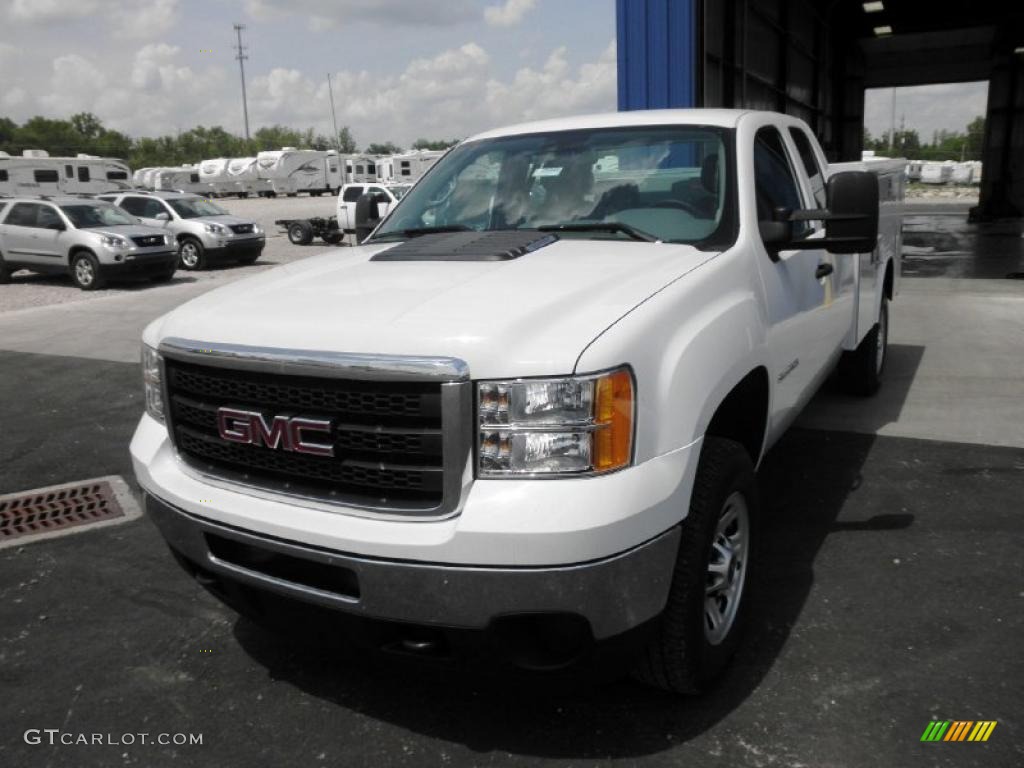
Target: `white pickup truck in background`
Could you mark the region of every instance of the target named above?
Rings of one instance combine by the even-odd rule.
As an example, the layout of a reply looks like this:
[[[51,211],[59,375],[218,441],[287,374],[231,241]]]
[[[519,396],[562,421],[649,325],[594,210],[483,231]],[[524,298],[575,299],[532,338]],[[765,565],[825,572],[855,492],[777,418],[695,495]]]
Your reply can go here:
[[[848,171],[830,167],[809,128],[798,119],[774,113],[719,110],[623,112],[521,125],[474,136],[452,150],[395,206],[361,247],[327,252],[205,294],[151,324],[142,336],[146,408],[130,449],[150,513],[186,571],[240,611],[267,619],[280,598],[326,606],[364,627],[379,647],[435,656],[463,647],[467,637],[483,638],[491,651],[524,668],[556,668],[584,659],[594,644],[627,634],[642,645],[637,675],[649,682],[680,693],[704,688],[722,670],[738,643],[761,528],[754,469],[835,367],[851,390],[868,395],[878,388],[887,357],[888,311],[899,278],[901,174],[869,163]]]

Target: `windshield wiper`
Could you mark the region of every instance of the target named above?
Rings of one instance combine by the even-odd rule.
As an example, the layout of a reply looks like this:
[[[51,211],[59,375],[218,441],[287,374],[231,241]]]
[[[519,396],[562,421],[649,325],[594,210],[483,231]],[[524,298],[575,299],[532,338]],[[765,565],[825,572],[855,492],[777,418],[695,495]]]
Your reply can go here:
[[[575,223],[552,225],[537,226],[538,231],[547,232],[602,232],[623,233],[635,240],[650,242],[659,242],[660,239],[648,233],[623,223],[617,222],[583,222]]]
[[[398,236],[410,238],[430,234],[472,231],[471,227],[464,225],[441,225],[428,227],[410,228],[383,233],[379,236],[373,238],[373,241],[381,241],[387,238]]]

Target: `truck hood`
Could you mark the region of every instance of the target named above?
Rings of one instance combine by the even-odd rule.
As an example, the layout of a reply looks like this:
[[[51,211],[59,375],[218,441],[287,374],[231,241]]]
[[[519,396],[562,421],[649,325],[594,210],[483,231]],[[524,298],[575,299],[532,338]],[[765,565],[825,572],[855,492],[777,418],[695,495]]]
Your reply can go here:
[[[338,249],[277,268],[210,292],[169,313],[148,328],[144,339],[153,346],[167,336],[203,342],[351,353],[455,357],[466,361],[474,378],[571,373],[583,348],[610,326],[654,293],[716,255],[686,245],[621,241],[565,239],[513,260],[480,262],[430,261],[374,262],[369,258],[394,244]]]
[[[217,215],[194,217],[186,219],[183,221],[201,223],[216,223],[225,226],[253,224],[253,220],[243,218],[228,214],[230,215]]]

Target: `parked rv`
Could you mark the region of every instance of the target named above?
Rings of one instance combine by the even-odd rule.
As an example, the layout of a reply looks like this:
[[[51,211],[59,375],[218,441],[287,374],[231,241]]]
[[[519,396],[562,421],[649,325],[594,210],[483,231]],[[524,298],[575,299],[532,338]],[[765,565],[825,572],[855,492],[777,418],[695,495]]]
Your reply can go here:
[[[377,173],[376,164],[379,159],[372,155],[352,154],[343,156],[344,166],[344,183],[373,183],[377,181]]]
[[[408,152],[397,154],[378,160],[376,164],[377,180],[382,183],[415,183],[444,153],[443,151],[429,150],[416,150]]]
[[[283,194],[294,196],[301,192],[306,192],[313,196],[336,192],[343,184],[341,165],[337,153],[332,150],[326,151],[285,147],[280,150],[263,151],[258,154],[257,161],[258,176],[269,183],[274,194]]]
[[[210,186],[201,180],[198,166],[186,164],[178,167],[166,167],[154,169],[152,176],[152,189],[159,191],[171,191],[186,192],[198,194],[208,194],[212,191]]]
[[[231,158],[227,165],[227,175],[233,185],[233,192],[243,199],[251,194],[266,196],[273,191],[270,181],[259,177],[257,161],[256,157]]]
[[[18,157],[0,151],[0,194],[13,195],[50,195],[74,193],[96,194],[130,187],[131,174],[127,165],[121,160],[82,154],[72,157],[50,157],[45,150],[27,149]]]
[[[214,158],[203,160],[199,163],[199,173],[200,181],[205,184],[210,196],[221,196],[233,193],[233,183],[228,174],[227,169],[229,162],[229,158]]]
[[[924,162],[921,168],[921,173],[920,182],[927,184],[946,184],[951,180],[952,174],[952,163],[948,162]]]

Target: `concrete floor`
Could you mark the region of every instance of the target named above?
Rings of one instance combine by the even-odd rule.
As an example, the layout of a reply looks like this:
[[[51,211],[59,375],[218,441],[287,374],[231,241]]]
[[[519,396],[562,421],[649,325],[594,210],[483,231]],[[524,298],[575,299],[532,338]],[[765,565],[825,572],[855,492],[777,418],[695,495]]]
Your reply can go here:
[[[474,667],[402,663],[353,651],[328,636],[282,639],[236,617],[181,574],[148,520],[0,551],[0,766],[201,765],[589,765],[611,758],[624,765],[767,766],[1014,766],[1024,764],[1021,707],[1024,584],[1018,562],[1024,539],[1019,513],[1024,486],[1024,286],[959,259],[948,261],[954,277],[928,276],[906,280],[894,306],[889,381],[875,400],[853,400],[826,386],[760,469],[766,511],[762,565],[749,598],[754,606],[744,647],[720,686],[704,697],[680,700],[625,682],[579,675],[557,680],[496,676]],[[126,445],[140,411],[138,335],[146,322],[206,286],[182,285],[0,315],[0,493],[109,474],[131,477]],[[31,746],[21,736],[29,728],[58,728],[74,733],[202,732],[203,746]],[[931,718],[1000,721],[987,744],[920,744],[921,733]],[[939,241],[948,229],[977,244],[986,236],[952,217],[931,215],[907,221]],[[908,267],[923,260],[911,252]]]

